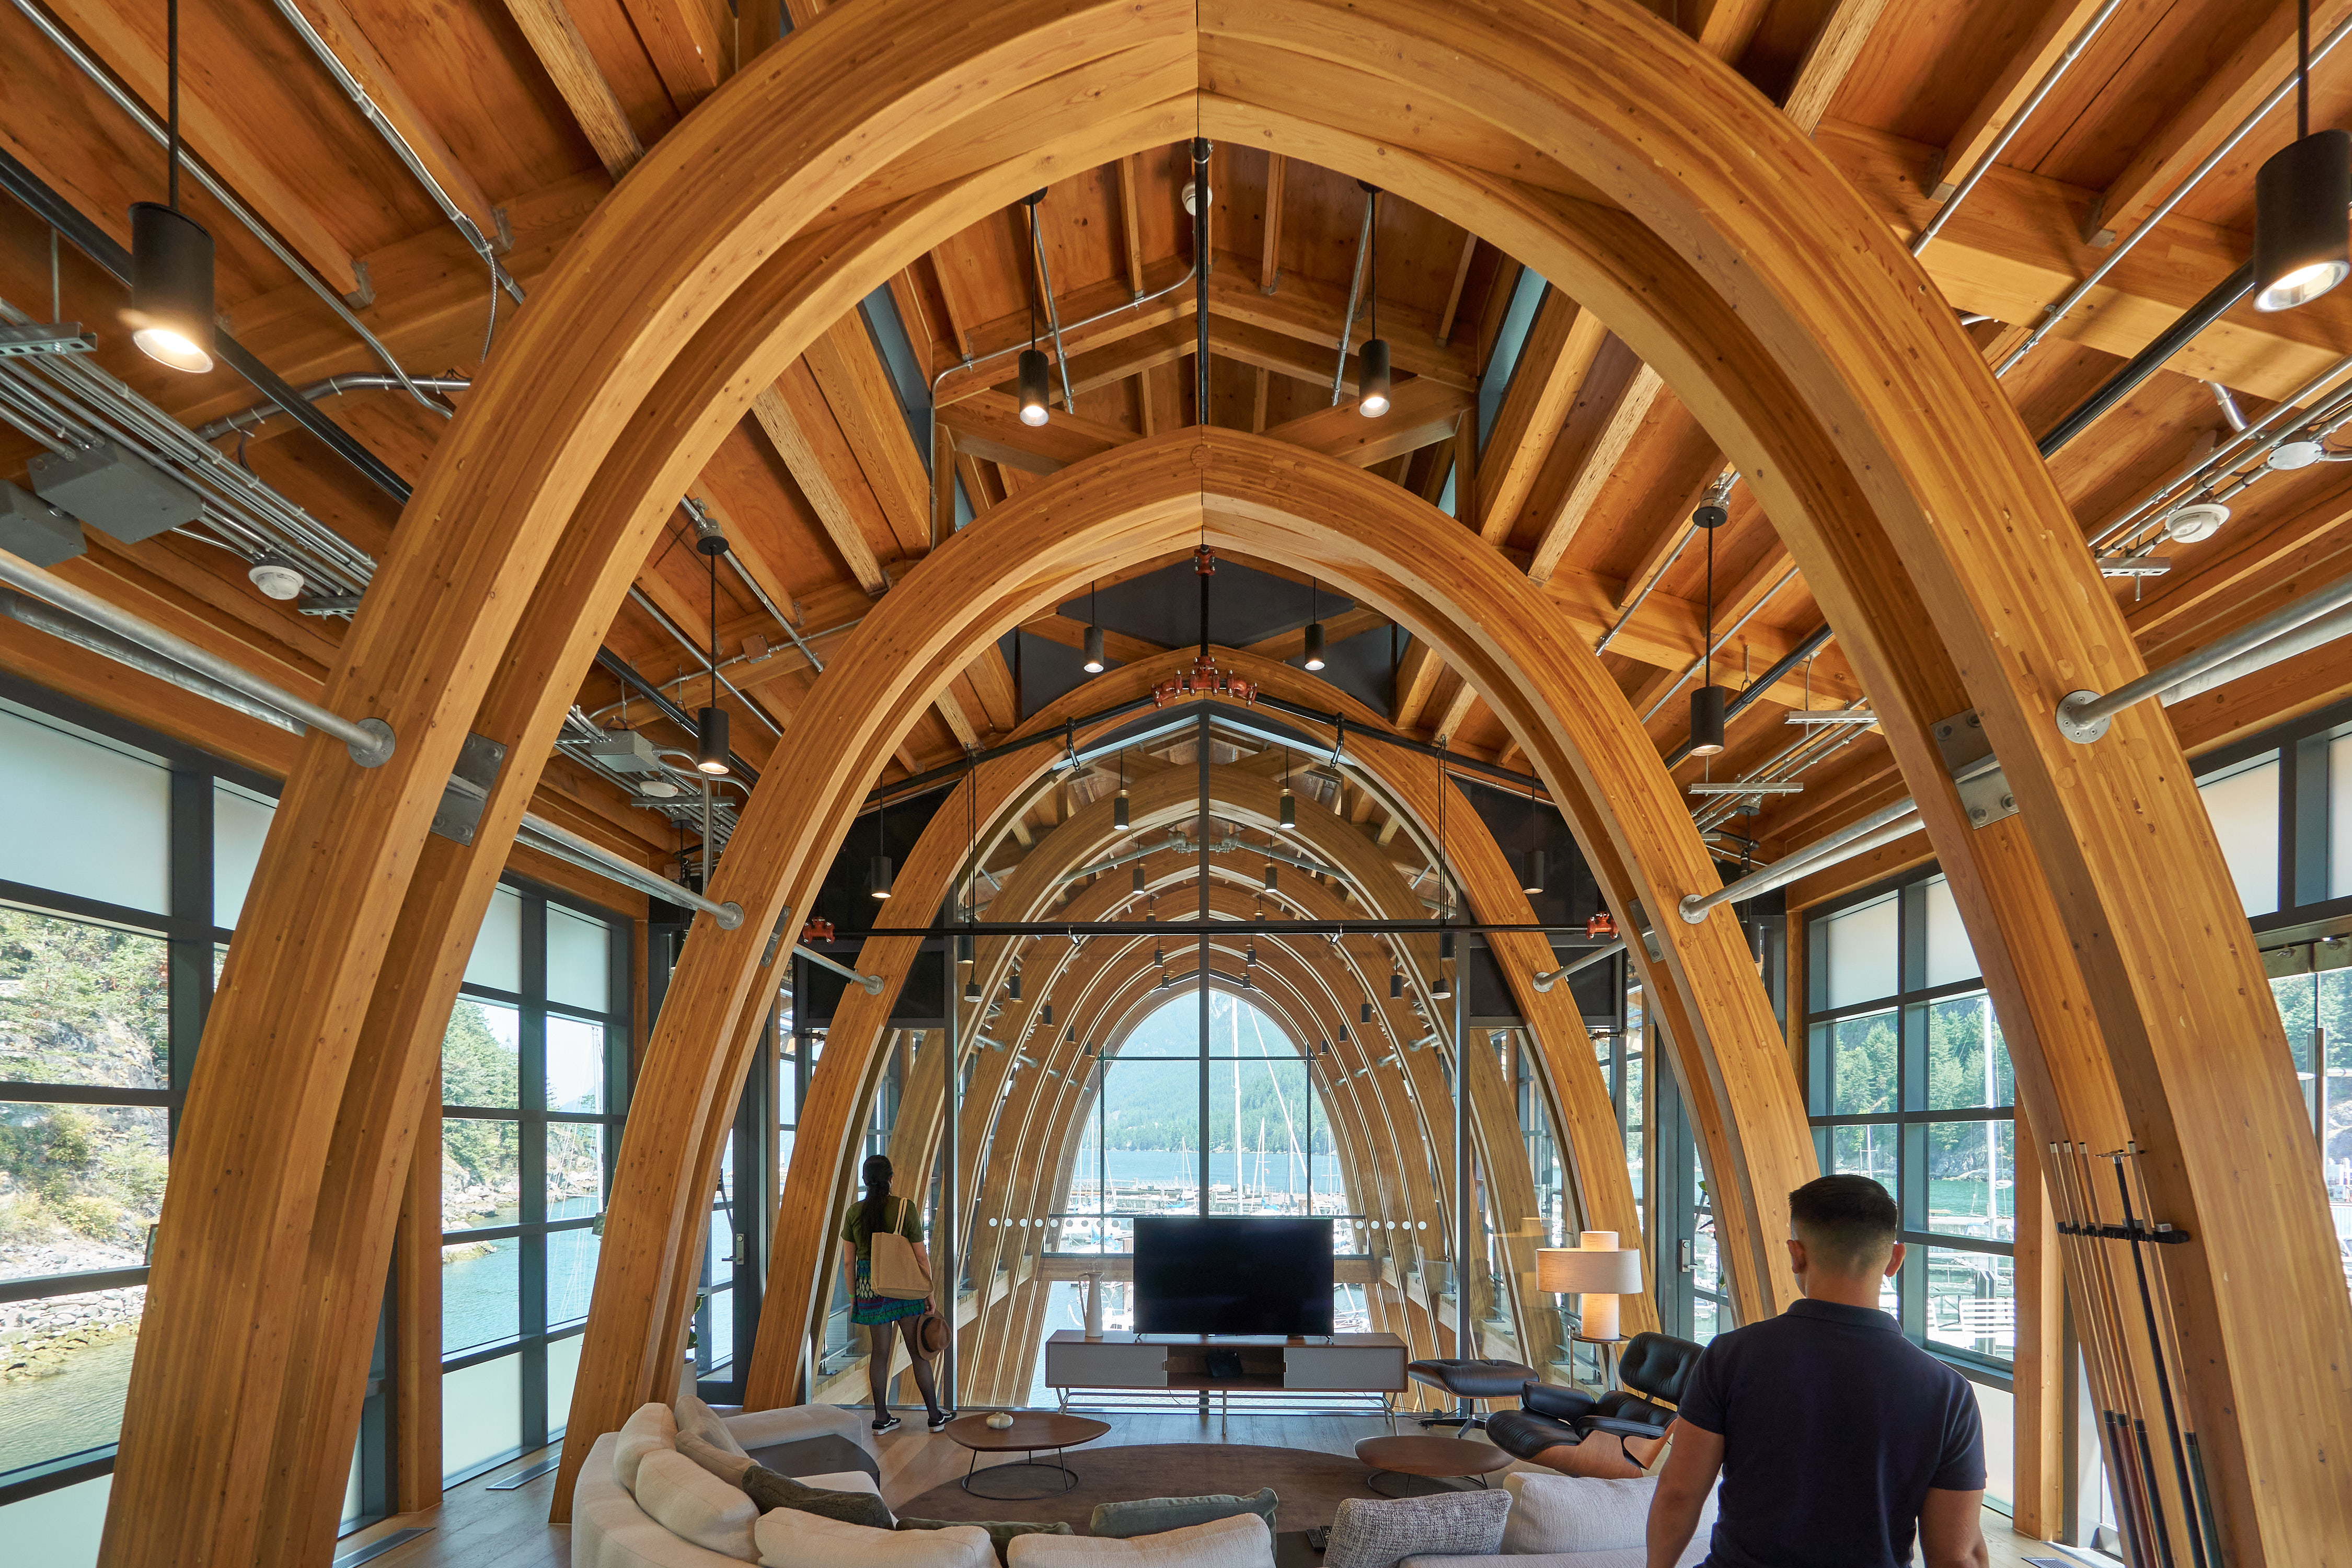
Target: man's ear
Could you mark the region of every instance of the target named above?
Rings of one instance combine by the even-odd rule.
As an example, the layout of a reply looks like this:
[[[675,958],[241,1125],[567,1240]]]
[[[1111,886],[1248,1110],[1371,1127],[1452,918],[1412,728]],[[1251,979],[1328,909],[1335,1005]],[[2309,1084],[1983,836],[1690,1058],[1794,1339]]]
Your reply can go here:
[[[1885,1277],[1893,1277],[1901,1268],[1906,1257],[1906,1245],[1898,1240],[1892,1245],[1889,1259],[1883,1272]]]
[[[1792,1273],[1801,1278],[1806,1273],[1809,1266],[1809,1259],[1805,1245],[1801,1239],[1791,1237],[1786,1240]]]

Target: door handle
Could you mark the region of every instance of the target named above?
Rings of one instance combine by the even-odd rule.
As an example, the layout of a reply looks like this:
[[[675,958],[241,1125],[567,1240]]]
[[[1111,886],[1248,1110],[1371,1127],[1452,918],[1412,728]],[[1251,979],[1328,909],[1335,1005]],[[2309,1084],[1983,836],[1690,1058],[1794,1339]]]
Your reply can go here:
[[[1677,1242],[1678,1269],[1684,1273],[1692,1273],[1695,1268],[1694,1242],[1687,1237]]]

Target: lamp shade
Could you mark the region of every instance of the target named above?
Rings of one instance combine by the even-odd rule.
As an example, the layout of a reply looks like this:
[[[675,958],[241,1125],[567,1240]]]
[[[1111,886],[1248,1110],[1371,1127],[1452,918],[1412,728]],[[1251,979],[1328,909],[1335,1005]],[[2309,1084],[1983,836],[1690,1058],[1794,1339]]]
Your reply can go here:
[[[1538,1252],[1538,1289],[1559,1293],[1619,1295],[1639,1293],[1643,1288],[1642,1254],[1636,1249],[1572,1248],[1541,1249]]]
[[[131,307],[125,314],[136,347],[153,359],[182,372],[203,373],[213,369],[215,244],[204,227],[170,206],[143,202],[131,204],[132,266]]]
[[[1324,626],[1319,620],[1309,624],[1305,632],[1303,667],[1309,671],[1318,671],[1326,668],[1325,648],[1326,637]]]
[[[1360,388],[1359,414],[1367,417],[1377,417],[1386,415],[1391,405],[1391,379],[1390,345],[1384,339],[1375,338],[1365,342],[1360,351],[1359,384]]]
[[[1086,630],[1084,637],[1084,658],[1082,667],[1088,674],[1101,673],[1107,667],[1103,632],[1099,625],[1090,625]]]
[[[2256,174],[2255,310],[2267,312],[2294,308],[2329,291],[2352,272],[2352,137],[2341,129],[2327,129],[2305,137],[2270,157]]]
[[[1022,352],[1018,359],[1019,417],[1025,426],[1041,426],[1049,422],[1048,395],[1048,362],[1044,353],[1033,347]]]

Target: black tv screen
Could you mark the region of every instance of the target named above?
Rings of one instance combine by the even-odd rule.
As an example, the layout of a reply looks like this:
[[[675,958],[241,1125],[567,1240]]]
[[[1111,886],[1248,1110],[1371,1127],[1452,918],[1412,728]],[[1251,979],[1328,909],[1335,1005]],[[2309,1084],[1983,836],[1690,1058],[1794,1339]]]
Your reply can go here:
[[[1334,1279],[1331,1222],[1328,1218],[1264,1216],[1149,1217],[1135,1219],[1136,1331],[1142,1333],[1298,1336],[1332,1334]]]

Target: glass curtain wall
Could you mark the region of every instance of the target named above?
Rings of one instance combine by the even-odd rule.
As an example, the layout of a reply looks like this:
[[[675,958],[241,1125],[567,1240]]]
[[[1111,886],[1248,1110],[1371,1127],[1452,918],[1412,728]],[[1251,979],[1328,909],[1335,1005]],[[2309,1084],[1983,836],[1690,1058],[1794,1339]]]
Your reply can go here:
[[[561,1435],[568,1412],[592,1291],[612,1163],[616,1155],[629,1087],[630,926],[527,886],[501,885],[492,897],[445,1034],[442,1059],[443,1399],[445,1480],[461,1481]]]
[[[1975,1384],[1985,1416],[1991,1494],[2000,1503],[2011,1478],[2010,1377],[2016,1347],[2014,1090],[2010,1061],[1977,961],[1946,880],[1929,868],[1812,912],[1808,931],[1807,1091],[1822,1170],[1870,1175],[1893,1192],[1902,1211],[1907,1261],[1882,1288],[1881,1302],[1911,1338],[1956,1364]]]
[[[26,1562],[74,1563],[95,1558],[177,1120],[214,988],[275,806],[268,782],[91,709],[0,679],[0,1531]],[[384,1510],[383,1396],[369,1399],[344,1514],[350,1528]]]

